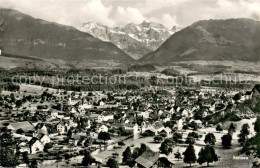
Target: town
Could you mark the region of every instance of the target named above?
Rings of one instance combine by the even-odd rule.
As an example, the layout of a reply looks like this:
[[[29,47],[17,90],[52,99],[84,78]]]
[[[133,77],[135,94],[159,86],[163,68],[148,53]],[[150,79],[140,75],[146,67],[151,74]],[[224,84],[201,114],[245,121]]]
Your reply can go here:
[[[235,90],[218,87],[206,87],[202,86],[197,88],[191,87],[146,87],[135,90],[95,91],[71,91],[26,84],[20,84],[18,88],[2,89],[0,94],[1,162],[2,167],[63,167],[109,167],[113,168],[122,167],[178,167],[208,165],[221,166],[247,167],[259,164],[254,156],[259,148],[249,149],[250,139],[254,138],[260,129],[260,120],[252,105],[255,100],[259,101],[260,91],[260,86],[256,85],[250,90]]]
[[[202,168],[206,167],[227,168],[260,168],[260,0],[102,0],[0,0],[0,168],[151,168]]]

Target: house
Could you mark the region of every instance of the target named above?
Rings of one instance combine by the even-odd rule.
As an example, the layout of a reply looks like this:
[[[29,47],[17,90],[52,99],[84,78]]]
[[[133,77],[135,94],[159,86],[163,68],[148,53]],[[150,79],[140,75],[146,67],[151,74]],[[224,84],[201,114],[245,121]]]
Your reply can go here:
[[[98,134],[95,132],[90,132],[90,137],[94,139],[97,139],[98,138]]]
[[[168,112],[164,112],[161,116],[160,118],[163,119],[163,122],[166,122],[171,120],[172,115]]]
[[[160,154],[153,151],[149,149],[147,149],[144,153],[135,160],[137,167],[142,168],[151,168],[160,167],[165,168],[165,167],[169,168],[173,167],[174,164],[165,157],[160,157]]]
[[[98,132],[108,132],[108,127],[105,125],[103,125],[99,127]]]
[[[182,115],[186,117],[190,116],[189,115],[189,113],[187,109],[185,109],[182,111]]]
[[[246,101],[247,100],[252,99],[253,92],[251,91],[246,91],[244,95]]]
[[[92,128],[91,127],[91,123],[89,118],[87,122],[86,129]]]
[[[43,134],[48,134],[48,128],[44,125],[46,124],[39,124],[35,127],[39,128],[37,130],[38,134],[42,133]]]
[[[168,127],[164,128],[163,129],[161,132],[161,133],[163,132],[168,136],[166,137],[170,137],[172,134],[172,130]]]
[[[99,104],[99,106],[105,106],[106,103],[102,101],[100,101]]]
[[[140,116],[145,119],[148,119],[149,117],[150,112],[148,111],[144,111],[146,112],[142,112],[138,113],[138,116]]]
[[[19,129],[21,129],[26,132],[31,131],[35,131],[35,129],[33,125],[27,121],[22,121],[24,122],[20,122],[10,123],[7,127],[7,128],[12,130],[15,131]]]
[[[37,135],[38,140],[44,145],[47,143],[50,143],[51,141],[49,136],[45,134],[41,134],[41,133]]]
[[[54,110],[52,111],[51,112],[51,116],[53,119],[58,118],[58,111]]]
[[[35,137],[33,137],[28,143],[30,148],[30,152],[31,154],[35,154],[35,153],[43,151],[44,147],[44,145]]]
[[[81,101],[81,99],[75,98],[71,98],[71,95],[68,100],[67,105],[71,105],[72,106],[76,104]]]
[[[70,127],[74,127],[74,128],[78,126],[78,124],[72,120],[70,119],[68,122],[68,126]]]
[[[22,142],[17,146],[19,146],[19,150],[22,154],[22,152],[26,152],[30,153],[30,148],[28,144],[24,142]]]
[[[142,133],[149,129],[151,126],[151,124],[149,122],[145,121],[144,120],[141,124],[140,129]]]
[[[77,113],[79,111],[75,108],[77,107],[71,106],[70,109],[70,113]]]
[[[192,120],[189,122],[193,123],[192,122],[196,123],[199,128],[203,127],[202,126],[202,122],[199,120]]]
[[[164,112],[164,111],[160,109],[159,111],[158,109],[158,115],[161,116]]]
[[[175,126],[176,128],[177,126],[177,130],[182,130],[183,126],[183,119],[182,118],[178,120],[177,119]]]
[[[69,140],[70,144],[74,144],[72,145],[76,146],[81,138],[81,135],[73,133],[70,139]]]
[[[86,110],[84,109],[89,109],[93,108],[93,105],[88,103],[87,104],[85,103],[81,105],[80,104],[79,109]]]
[[[169,109],[170,114],[176,113],[175,112],[175,111],[173,107],[171,107],[170,111]]]
[[[134,135],[140,132],[139,129],[139,128],[138,124],[128,123],[123,125],[125,126],[124,127],[126,131],[134,132],[133,133]]]
[[[160,132],[164,129],[164,125],[159,121],[156,121],[152,126],[152,129],[154,129],[150,131],[156,132],[155,133],[157,136],[158,132]],[[154,130],[155,131],[153,131],[153,130]]]
[[[64,124],[60,122],[57,126],[56,129],[57,127],[57,131],[60,135],[65,134],[65,125]]]
[[[101,123],[101,122],[105,121],[112,120],[114,119],[114,115],[113,114],[107,115],[102,115],[104,114],[100,115],[97,117],[97,122]]]

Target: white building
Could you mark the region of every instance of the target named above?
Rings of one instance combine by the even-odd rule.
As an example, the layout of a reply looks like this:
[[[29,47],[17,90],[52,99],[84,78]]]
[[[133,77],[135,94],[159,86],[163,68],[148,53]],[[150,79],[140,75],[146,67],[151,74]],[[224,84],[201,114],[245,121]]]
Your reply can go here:
[[[29,140],[30,152],[32,154],[34,154],[38,152],[42,152],[44,148],[44,145],[36,138],[32,138],[30,142]]]
[[[53,119],[58,118],[58,111],[52,111],[51,114],[51,116]]]
[[[140,131],[139,132],[139,128],[138,124],[134,124],[128,123],[130,124],[125,124],[124,127],[126,131],[132,131],[134,135],[139,133]]]
[[[178,130],[182,130],[183,126],[183,119],[179,119],[178,121],[177,119],[176,126]]]
[[[108,132],[108,127],[105,125],[101,125],[103,126],[99,127],[98,132]]]
[[[59,123],[57,126],[57,131],[60,135],[65,134],[65,126],[63,124]]]
[[[97,122],[102,123],[100,122],[111,120],[109,119],[113,120],[114,119],[114,115],[99,115],[97,118]]]
[[[49,136],[45,134],[40,134],[37,136],[40,142],[44,145],[47,143],[50,143],[51,141]]]

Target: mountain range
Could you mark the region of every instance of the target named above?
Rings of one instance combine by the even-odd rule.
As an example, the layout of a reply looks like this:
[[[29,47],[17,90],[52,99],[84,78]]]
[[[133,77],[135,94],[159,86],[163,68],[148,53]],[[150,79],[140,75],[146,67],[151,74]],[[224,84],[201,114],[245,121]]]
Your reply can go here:
[[[88,33],[101,40],[110,42],[114,44],[135,59],[141,58],[142,56],[155,50],[173,34],[181,29],[175,26],[171,30],[167,28],[161,24],[147,21],[143,21],[142,23],[138,24],[130,23],[122,27],[114,27],[112,28],[98,23],[92,22],[88,22],[84,24],[80,30]]]
[[[12,55],[25,57],[26,56],[38,58],[42,60],[55,59],[64,61],[68,64],[78,64],[78,62],[85,62],[89,63],[94,62],[104,62],[117,65],[126,65],[135,61],[127,54],[113,44],[111,43],[100,40],[87,33],[82,32],[73,27],[59,24],[56,23],[34,18],[15,10],[2,8],[1,11],[2,16],[1,20],[3,20],[5,24],[2,24],[1,39],[3,41],[2,52],[5,55],[12,56]]]
[[[140,24],[128,24],[123,27],[111,28],[95,23],[90,22],[82,26],[81,31],[73,27],[37,19],[15,10],[0,8],[2,16],[0,19],[0,45],[3,55],[0,59],[0,66],[7,67],[25,66],[26,67],[60,68],[113,67],[124,67],[137,62],[163,65],[167,65],[172,62],[187,61],[197,61],[201,60],[210,61],[220,61],[224,60],[233,61],[246,61],[255,62],[260,61],[260,22],[248,19],[206,20],[199,21],[181,30],[169,30],[160,24],[145,21]],[[131,57],[140,58],[142,53],[147,53],[137,61]]]
[[[242,19],[213,20],[207,20],[199,21],[189,26],[174,34],[164,43],[156,50],[146,55],[139,60],[146,63],[147,62],[166,65],[171,62],[186,61],[199,61],[197,60],[216,61],[228,60],[233,61],[249,61],[251,62],[260,61],[260,22],[249,19],[240,18]]]

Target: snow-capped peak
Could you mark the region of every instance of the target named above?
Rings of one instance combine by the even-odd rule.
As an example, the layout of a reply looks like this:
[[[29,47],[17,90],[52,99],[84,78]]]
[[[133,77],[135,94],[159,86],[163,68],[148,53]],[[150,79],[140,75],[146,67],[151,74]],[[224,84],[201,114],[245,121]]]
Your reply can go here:
[[[104,41],[109,41],[113,43],[134,58],[139,58],[147,53],[155,50],[167,39],[173,34],[175,33],[177,28],[171,30],[167,28],[161,24],[148,21],[144,20],[143,22],[139,24],[131,23],[127,24],[123,27],[116,27],[112,28],[93,22],[87,22],[82,26],[81,31],[86,32]]]
[[[103,25],[90,21],[84,24],[83,25],[81,29],[81,31],[92,30],[97,28],[100,29],[105,29],[105,25],[104,27]]]

